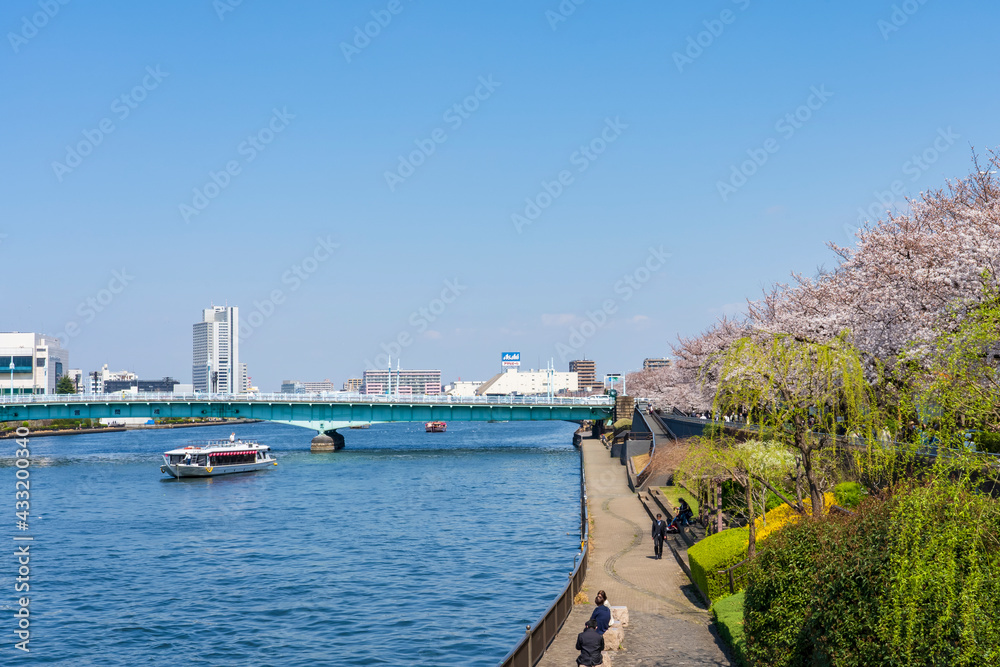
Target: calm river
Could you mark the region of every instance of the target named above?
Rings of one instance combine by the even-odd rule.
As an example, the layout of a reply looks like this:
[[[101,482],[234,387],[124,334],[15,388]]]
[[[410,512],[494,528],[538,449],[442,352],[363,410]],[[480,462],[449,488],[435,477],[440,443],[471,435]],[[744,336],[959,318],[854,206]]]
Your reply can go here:
[[[16,560],[0,557],[0,634],[4,664],[117,665],[496,665],[564,587],[579,546],[579,456],[570,443],[575,425],[562,422],[530,423],[451,423],[444,434],[426,434],[422,424],[377,424],[366,430],[344,430],[348,448],[331,454],[310,454],[311,431],[263,422],[235,427],[237,434],[271,445],[280,464],[269,471],[179,482],[159,473],[160,453],[195,439],[227,437],[233,428],[222,426],[31,439],[31,654],[13,650]],[[2,440],[0,450],[0,502],[6,507],[5,540],[14,534],[14,440]]]

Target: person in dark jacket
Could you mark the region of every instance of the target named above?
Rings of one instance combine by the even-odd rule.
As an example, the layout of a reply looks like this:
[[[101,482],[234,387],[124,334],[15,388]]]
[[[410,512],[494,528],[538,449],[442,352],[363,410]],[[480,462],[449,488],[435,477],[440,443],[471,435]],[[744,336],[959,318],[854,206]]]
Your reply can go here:
[[[605,605],[608,595],[602,590],[597,593],[595,600],[596,607],[592,614],[591,619],[596,622],[597,632],[602,635],[608,628],[611,622],[611,609]]]
[[[679,501],[678,515],[685,526],[690,524],[693,518],[693,513],[691,508],[684,498],[682,497]]]
[[[680,498],[678,511],[676,516],[670,523],[666,532],[679,532],[679,524],[689,525],[693,519],[693,513],[690,507],[684,498]]]
[[[603,662],[602,652],[605,647],[603,636],[597,632],[597,622],[592,619],[586,622],[584,631],[577,636],[576,649],[581,652],[577,659],[577,664],[583,666],[590,666],[601,665]]]
[[[667,532],[667,524],[662,518],[662,514],[657,514],[652,527],[652,537],[654,544],[654,555],[657,560],[662,558],[663,545]]]

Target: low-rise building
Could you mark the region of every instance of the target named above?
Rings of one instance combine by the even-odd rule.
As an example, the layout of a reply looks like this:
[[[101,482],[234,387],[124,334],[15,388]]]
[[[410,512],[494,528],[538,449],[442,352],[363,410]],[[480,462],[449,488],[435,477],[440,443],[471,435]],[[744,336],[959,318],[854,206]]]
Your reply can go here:
[[[138,381],[138,376],[134,373],[124,370],[116,372],[109,371],[108,364],[104,364],[100,371],[93,371],[89,373],[87,393],[94,394],[101,394],[106,393],[105,385],[107,382]]]
[[[406,395],[411,394],[424,395],[436,395],[441,393],[441,370],[404,370],[372,369],[363,373],[362,394],[379,394]]]
[[[77,394],[85,394],[87,389],[87,382],[83,374],[82,369],[69,369],[67,373],[68,377],[70,377],[74,384]]]
[[[59,338],[36,333],[4,332],[0,334],[0,378],[6,378],[6,381],[0,381],[0,395],[35,394],[51,394],[56,392],[56,385],[61,377],[69,371],[68,351],[62,348]]]
[[[310,393],[333,392],[339,391],[333,382],[326,378],[325,380],[316,382],[307,382],[287,380],[282,381],[280,393]]]
[[[360,393],[362,389],[363,385],[363,378],[350,378],[345,382],[343,384],[343,391],[347,392],[356,393]]]
[[[112,393],[124,391],[134,393],[174,393],[180,382],[168,376],[158,380],[141,380],[137,379],[121,380],[110,380],[104,381],[104,393]]]
[[[526,395],[554,394],[578,391],[578,376],[576,372],[562,372],[532,369],[526,372],[519,372],[517,368],[509,368],[505,372],[499,373],[476,389],[476,395],[509,395],[513,394]]]
[[[470,397],[476,395],[476,390],[486,382],[482,381],[467,381],[458,380],[444,387],[445,395],[460,397]]]

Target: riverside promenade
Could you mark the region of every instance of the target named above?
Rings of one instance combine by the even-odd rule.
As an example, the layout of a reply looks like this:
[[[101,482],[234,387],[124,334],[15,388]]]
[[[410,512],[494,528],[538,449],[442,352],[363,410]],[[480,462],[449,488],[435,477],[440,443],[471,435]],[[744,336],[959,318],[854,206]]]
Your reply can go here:
[[[613,667],[664,667],[668,665],[731,665],[722,641],[711,624],[710,614],[698,598],[690,581],[665,545],[663,559],[654,560],[650,521],[636,494],[629,489],[625,470],[598,439],[585,438],[582,443],[584,464],[587,478],[588,508],[592,524],[589,567],[583,589],[591,603],[576,606],[540,662],[538,667],[560,667],[575,664],[575,640],[593,610],[592,601],[598,590],[605,590],[611,606],[624,605],[629,608],[630,624],[625,630],[624,650],[611,653]]]

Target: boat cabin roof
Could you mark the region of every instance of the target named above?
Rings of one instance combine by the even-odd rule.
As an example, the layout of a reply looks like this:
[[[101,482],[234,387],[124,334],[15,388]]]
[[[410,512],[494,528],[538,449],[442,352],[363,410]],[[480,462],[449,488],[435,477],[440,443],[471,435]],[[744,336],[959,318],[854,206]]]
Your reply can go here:
[[[245,451],[267,451],[271,448],[266,445],[262,445],[255,441],[250,441],[238,440],[231,442],[227,440],[190,441],[188,446],[167,451],[165,454],[172,455],[183,455],[188,453],[195,454],[208,454],[222,452]]]

